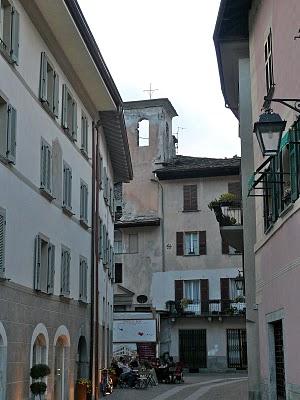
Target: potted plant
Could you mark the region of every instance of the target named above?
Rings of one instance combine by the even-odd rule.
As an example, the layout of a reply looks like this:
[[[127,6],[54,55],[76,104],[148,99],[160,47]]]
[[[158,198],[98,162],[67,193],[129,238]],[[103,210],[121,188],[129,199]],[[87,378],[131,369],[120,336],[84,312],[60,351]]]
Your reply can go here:
[[[85,400],[89,397],[86,397],[91,393],[92,389],[92,384],[90,380],[86,378],[81,378],[77,380],[77,392],[78,400]]]
[[[182,298],[180,302],[180,304],[183,309],[187,308],[188,305],[193,303],[193,301],[189,299],[185,298]]]
[[[30,371],[30,374],[31,378],[35,381],[30,385],[31,392],[32,392],[34,396],[39,396],[39,399],[42,400],[43,396],[47,389],[47,385],[46,384],[42,379],[49,375],[51,371],[47,364],[37,364],[32,367]]]

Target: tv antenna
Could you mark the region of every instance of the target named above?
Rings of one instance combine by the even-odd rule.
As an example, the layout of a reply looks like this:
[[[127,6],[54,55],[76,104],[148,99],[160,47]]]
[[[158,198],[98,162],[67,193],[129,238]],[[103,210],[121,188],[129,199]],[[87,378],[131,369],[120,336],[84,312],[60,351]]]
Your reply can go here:
[[[150,83],[149,89],[145,90],[142,91],[147,92],[149,92],[149,98],[152,99],[152,93],[159,90],[160,89],[152,89],[152,84]]]

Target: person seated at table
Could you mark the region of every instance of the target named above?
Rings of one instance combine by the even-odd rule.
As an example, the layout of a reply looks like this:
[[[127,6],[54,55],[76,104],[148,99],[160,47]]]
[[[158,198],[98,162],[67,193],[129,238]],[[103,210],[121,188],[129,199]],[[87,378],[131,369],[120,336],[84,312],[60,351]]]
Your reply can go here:
[[[135,358],[130,362],[129,366],[133,369],[131,370],[135,370],[139,368],[139,363],[137,359]]]

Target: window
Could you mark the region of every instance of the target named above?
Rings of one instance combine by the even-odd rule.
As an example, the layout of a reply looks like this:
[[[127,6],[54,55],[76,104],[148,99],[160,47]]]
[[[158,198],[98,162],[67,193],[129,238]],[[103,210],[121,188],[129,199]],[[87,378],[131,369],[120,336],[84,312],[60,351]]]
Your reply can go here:
[[[143,119],[145,120],[140,121],[138,125],[138,146],[141,147],[149,146],[149,120]]]
[[[34,289],[49,294],[53,294],[54,290],[55,261],[55,246],[49,242],[47,238],[42,235],[38,235],[35,239],[35,259],[34,282]]]
[[[274,87],[273,65],[272,42],[272,33],[270,29],[270,31],[267,40],[266,40],[264,48],[265,52],[265,69],[266,85],[267,93],[269,92],[272,87]]]
[[[222,254],[235,255],[240,255],[241,253],[240,251],[231,246],[222,238],[221,237],[222,245]]]
[[[73,97],[66,84],[64,84],[63,86],[62,113],[62,125],[63,127],[71,138],[75,141],[77,140],[77,106],[76,102]]]
[[[197,205],[197,185],[184,185],[183,188],[183,210],[186,211],[197,211],[198,206]]]
[[[72,200],[72,170],[70,166],[66,163],[64,161],[63,178],[63,207],[69,210],[73,209],[72,208],[72,204],[71,206]]]
[[[184,292],[184,298],[185,298],[194,302],[192,303],[199,303],[200,299],[200,281],[198,280],[188,280],[184,281],[184,288],[183,286]]]
[[[103,169],[103,193],[104,199],[106,204],[108,204],[109,190],[109,180],[107,174],[107,170],[105,166]]]
[[[0,97],[0,155],[5,158],[9,162],[15,164],[16,158],[16,132],[17,114],[15,108],[11,105],[7,103],[4,99]]]
[[[84,301],[82,302],[87,302],[87,278],[88,266],[86,258],[80,256],[79,280],[79,300]]]
[[[188,255],[192,256],[199,255],[206,255],[206,231],[199,231],[197,232],[176,232],[176,243],[177,255]]]
[[[99,169],[98,174],[99,174],[98,178],[99,184],[99,190],[103,188],[103,160],[100,154],[99,155]]]
[[[81,179],[80,192],[80,218],[83,222],[87,223],[88,221],[88,188],[87,184],[83,181]]]
[[[138,235],[137,233],[135,234],[129,234],[129,254],[138,253]]]
[[[19,14],[15,8],[11,4],[9,0],[0,0],[0,50],[4,52],[10,59],[14,63],[18,63],[19,47]]]
[[[115,263],[115,283],[121,283],[123,282],[123,278],[122,263]]]
[[[70,263],[71,259],[70,250],[64,247],[62,247],[61,258],[61,295],[69,296],[70,292]]]
[[[88,120],[84,113],[82,113],[81,122],[81,150],[86,156],[88,153]]]
[[[40,188],[49,194],[51,194],[52,190],[52,149],[50,145],[43,139],[41,141],[41,184]]]
[[[56,117],[58,117],[59,103],[59,77],[55,71],[53,65],[52,65],[44,52],[42,52],[41,57],[40,83],[40,99],[44,107],[49,111]]]
[[[114,235],[114,250],[115,254],[121,254],[123,252],[122,249],[122,232],[118,230],[115,230]]]
[[[47,349],[46,342],[45,338],[43,334],[39,334],[35,340],[32,351],[32,366],[39,364],[47,364]]]
[[[5,230],[6,226],[6,213],[4,209],[0,208],[0,278],[4,278],[5,274],[5,238],[6,234]]]

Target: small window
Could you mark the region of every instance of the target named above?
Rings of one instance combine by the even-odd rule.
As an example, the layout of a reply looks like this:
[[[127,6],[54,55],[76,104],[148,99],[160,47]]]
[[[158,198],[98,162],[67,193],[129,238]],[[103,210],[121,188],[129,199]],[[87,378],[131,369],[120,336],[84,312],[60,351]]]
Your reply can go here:
[[[123,278],[122,263],[115,263],[115,283],[121,283],[123,282]]]
[[[140,121],[138,125],[138,146],[140,147],[144,147],[149,146],[149,120],[143,119],[145,120]]]
[[[131,254],[138,253],[138,234],[129,234],[129,253]]]
[[[52,192],[52,148],[42,137],[41,144],[41,189],[49,194],[53,193]]]
[[[267,40],[266,39],[264,50],[265,48],[265,69],[266,85],[267,93],[269,92],[272,87],[274,87],[273,65],[272,42],[272,33],[270,29],[270,31]]]
[[[40,85],[40,99],[43,105],[53,116],[58,117],[59,101],[59,77],[51,63],[44,52],[41,55]]]
[[[68,296],[70,293],[70,263],[71,259],[70,250],[66,248],[62,247],[61,260],[61,295]]]
[[[10,163],[15,164],[16,160],[16,132],[17,114],[15,108],[9,104],[2,98],[0,96],[0,155],[4,158]]]
[[[8,57],[9,57],[11,62],[18,63],[19,47],[19,14],[15,8],[12,5],[9,0],[0,0],[0,50]]]
[[[185,255],[190,256],[207,255],[206,240],[206,231],[199,231],[197,232],[176,232],[176,255],[181,256]]]
[[[72,208],[72,170],[70,166],[66,163],[64,161],[63,178],[63,207],[69,210],[73,209]]]
[[[84,113],[82,113],[81,122],[81,150],[86,156],[88,153],[88,120]]]
[[[54,288],[55,261],[55,246],[49,242],[50,241],[39,234],[35,239],[35,267],[34,276],[34,289],[49,294],[53,294]]]
[[[62,125],[65,130],[70,137],[75,141],[77,140],[77,106],[76,101],[75,101],[73,96],[67,86],[64,83],[63,88],[62,113]]]
[[[199,241],[198,232],[186,232],[184,235],[185,243],[184,255],[199,255]]]
[[[87,280],[88,266],[86,258],[82,257],[80,257],[80,261],[79,278],[79,300],[84,301],[82,302],[87,302]]]
[[[88,188],[87,184],[83,181],[81,179],[80,194],[80,218],[83,222],[87,223],[88,221]]]
[[[118,230],[115,230],[114,235],[114,250],[115,254],[121,254],[123,252],[122,249],[122,232]]]
[[[183,188],[183,210],[186,211],[197,211],[198,207],[197,200],[197,185],[184,185]]]
[[[4,209],[0,208],[0,278],[4,278],[5,274],[5,248],[6,226],[6,213]]]

